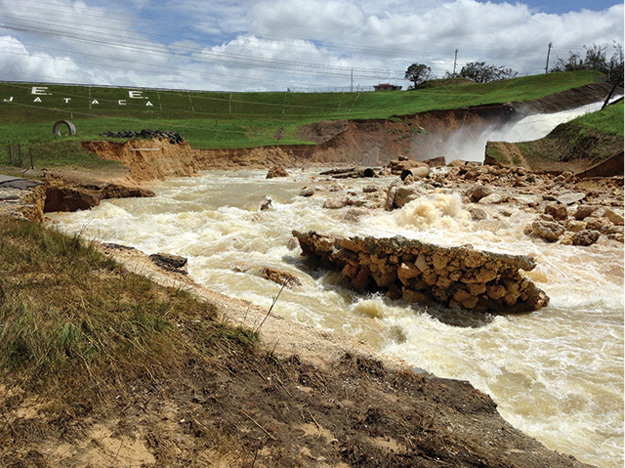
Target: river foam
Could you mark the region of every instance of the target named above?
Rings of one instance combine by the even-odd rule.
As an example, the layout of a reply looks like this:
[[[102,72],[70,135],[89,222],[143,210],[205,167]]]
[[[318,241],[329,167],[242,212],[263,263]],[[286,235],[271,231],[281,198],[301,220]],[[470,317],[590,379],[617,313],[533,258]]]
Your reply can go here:
[[[502,415],[516,427],[541,440],[547,446],[604,468],[623,466],[623,248],[601,243],[587,248],[537,242],[521,233],[531,216],[520,208],[487,206],[488,220],[481,223],[472,221],[459,196],[444,190],[426,195],[391,213],[379,211],[357,216],[345,216],[350,209],[328,210],[321,207],[326,196],[361,192],[365,185],[389,186],[391,179],[355,180],[335,194],[319,191],[311,198],[297,196],[302,187],[324,184],[313,171],[298,171],[287,179],[264,179],[265,171],[242,171],[237,173],[211,172],[197,178],[169,180],[156,189],[156,198],[108,200],[91,211],[51,214],[52,223],[66,232],[81,232],[86,237],[133,246],[150,254],[160,251],[188,257],[190,277],[212,289],[268,308],[281,286],[235,268],[239,266],[272,266],[299,276],[303,285],[283,292],[273,312],[302,323],[355,336],[387,354],[400,357],[412,365],[444,377],[465,379],[494,398]],[[340,274],[316,269],[301,257],[299,248],[291,249],[291,229],[341,235],[405,236],[445,245],[471,244],[480,249],[535,255],[538,267],[528,275],[552,298],[549,306],[531,314],[496,316],[407,304],[376,295],[359,295],[347,288]],[[258,205],[268,195],[273,200],[270,209],[259,212]]]

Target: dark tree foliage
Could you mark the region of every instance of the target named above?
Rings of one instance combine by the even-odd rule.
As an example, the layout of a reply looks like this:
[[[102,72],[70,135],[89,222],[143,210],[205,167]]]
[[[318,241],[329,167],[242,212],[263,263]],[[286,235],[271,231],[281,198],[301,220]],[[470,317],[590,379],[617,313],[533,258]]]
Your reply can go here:
[[[405,79],[409,80],[413,82],[413,88],[416,88],[418,84],[428,80],[431,75],[431,68],[424,64],[416,63],[412,63],[408,68],[405,73]]]
[[[590,47],[583,46],[586,51],[584,59],[580,54],[569,51],[569,56],[563,59],[558,57],[556,64],[550,71],[596,70],[603,73],[608,77],[608,81],[613,84],[619,83],[623,84],[623,46],[615,42],[613,45],[613,54],[608,60],[607,56],[609,47],[607,44],[599,45],[594,44]]]
[[[510,68],[505,68],[501,66],[488,65],[484,62],[470,62],[462,67],[459,76],[470,79],[474,81],[482,83],[505,79],[510,79],[515,77],[518,73]]]

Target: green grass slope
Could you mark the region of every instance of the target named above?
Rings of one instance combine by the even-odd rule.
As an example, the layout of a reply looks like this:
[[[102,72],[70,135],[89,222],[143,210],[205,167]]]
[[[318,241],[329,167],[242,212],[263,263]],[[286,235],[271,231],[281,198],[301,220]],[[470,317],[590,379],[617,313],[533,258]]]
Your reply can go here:
[[[623,99],[619,102],[609,106],[599,112],[590,113],[582,116],[568,123],[570,127],[577,129],[579,136],[583,136],[585,131],[597,132],[603,134],[624,137],[624,106]]]
[[[8,142],[20,143],[25,147],[35,145],[47,148],[61,139],[52,133],[53,122],[63,119],[71,120],[77,128],[77,136],[62,139],[76,142],[101,138],[102,132],[154,128],[178,132],[196,148],[240,148],[279,144],[305,144],[293,134],[302,125],[323,120],[387,118],[432,110],[452,109],[513,101],[531,100],[594,82],[596,74],[591,71],[545,74],[483,84],[456,80],[434,81],[419,89],[405,92],[315,93],[272,92],[262,93],[236,93],[190,92],[165,90],[0,82],[0,165],[9,163]]]

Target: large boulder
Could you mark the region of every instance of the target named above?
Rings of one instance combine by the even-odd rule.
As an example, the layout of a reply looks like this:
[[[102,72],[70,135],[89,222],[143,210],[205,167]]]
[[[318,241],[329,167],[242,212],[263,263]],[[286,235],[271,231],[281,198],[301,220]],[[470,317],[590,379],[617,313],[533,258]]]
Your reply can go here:
[[[158,253],[150,255],[149,258],[158,266],[166,270],[178,273],[184,274],[184,275],[188,274],[187,267],[187,258],[171,254],[158,252]]]
[[[595,230],[586,230],[588,229],[575,233],[572,237],[572,244],[579,246],[589,246],[597,242],[600,236],[600,232]]]
[[[288,177],[289,175],[288,171],[283,167],[278,165],[275,165],[270,168],[266,176],[267,180],[268,179],[283,177]]]
[[[436,157],[424,160],[423,162],[427,164],[431,167],[442,167],[446,165],[446,161],[444,156],[438,156],[440,157]]]
[[[599,207],[588,205],[579,205],[576,211],[573,216],[577,220],[583,220],[588,217],[593,215],[593,214],[598,208]]]
[[[564,234],[565,230],[563,226],[558,223],[549,221],[537,220],[532,223],[531,228],[531,233],[536,236],[541,238],[549,242],[555,242]]]
[[[544,208],[544,213],[552,216],[556,220],[564,220],[568,218],[568,212],[566,206],[558,203],[550,203]]]
[[[299,193],[299,196],[306,197],[311,197],[314,195],[315,191],[313,188],[305,187],[301,189]]]
[[[339,209],[344,207],[348,205],[349,203],[349,199],[345,198],[330,198],[325,200],[323,204],[323,208],[328,209]]]
[[[491,194],[493,190],[489,187],[481,184],[477,184],[466,190],[465,194],[471,202],[476,203],[480,201],[483,198]]]
[[[616,212],[612,209],[607,207],[604,211],[604,217],[608,219],[611,222],[616,225],[620,225],[620,226],[624,225],[624,216]]]
[[[406,186],[398,186],[394,198],[393,203],[395,208],[401,208],[410,202],[420,197],[422,193],[418,187],[414,185],[410,185]]]
[[[266,265],[252,265],[240,263],[234,266],[233,271],[238,272],[247,273],[273,282],[282,285],[284,285],[290,289],[296,286],[300,286],[302,284],[298,276],[290,272]]]

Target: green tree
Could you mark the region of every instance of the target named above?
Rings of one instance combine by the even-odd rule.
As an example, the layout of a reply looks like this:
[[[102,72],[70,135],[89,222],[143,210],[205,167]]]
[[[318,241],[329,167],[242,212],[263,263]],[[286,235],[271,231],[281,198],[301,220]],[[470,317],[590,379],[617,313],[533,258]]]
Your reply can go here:
[[[607,57],[609,47],[607,44],[599,45],[594,44],[590,47],[584,46],[586,53],[584,59],[580,54],[569,51],[569,56],[565,58],[558,57],[556,64],[550,71],[596,70],[607,75],[609,83],[623,83],[623,48],[621,44],[614,42],[613,47],[614,51],[609,60]]]
[[[405,79],[409,80],[413,82],[413,88],[416,88],[418,84],[428,80],[431,75],[431,68],[424,64],[412,63],[408,68],[405,73]]]
[[[555,65],[550,71],[554,72],[563,71],[574,71],[581,70],[585,69],[584,62],[579,54],[569,51],[569,57],[565,58],[565,59],[558,57]]]
[[[613,84],[620,84],[622,87],[624,83],[624,58],[623,47],[621,44],[615,43],[614,46],[615,50],[607,65],[608,65],[608,81]]]
[[[462,68],[459,75],[477,82],[484,83],[498,80],[514,78],[517,74],[517,72],[509,68],[504,68],[503,66],[497,67],[493,65],[487,65],[486,62],[470,62],[465,65]]]

